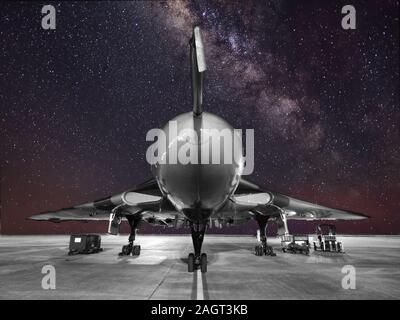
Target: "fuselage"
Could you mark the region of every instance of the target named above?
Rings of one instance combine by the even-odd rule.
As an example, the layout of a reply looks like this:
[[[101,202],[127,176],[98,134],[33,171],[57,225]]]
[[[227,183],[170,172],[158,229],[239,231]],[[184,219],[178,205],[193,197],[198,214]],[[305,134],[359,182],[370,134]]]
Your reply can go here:
[[[166,148],[163,155],[166,162],[153,165],[152,170],[161,190],[178,211],[182,213],[191,221],[204,221],[220,209],[237,188],[243,168],[242,137],[223,119],[215,115],[204,112],[199,116],[195,116],[190,112],[178,116],[170,121],[163,129],[166,136]],[[188,132],[196,133],[194,138]]]

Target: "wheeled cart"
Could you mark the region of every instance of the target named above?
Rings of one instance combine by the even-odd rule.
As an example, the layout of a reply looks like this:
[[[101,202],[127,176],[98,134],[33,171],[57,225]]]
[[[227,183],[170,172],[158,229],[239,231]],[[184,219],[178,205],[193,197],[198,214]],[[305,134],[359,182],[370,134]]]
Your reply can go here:
[[[314,237],[313,245],[315,251],[332,252],[344,253],[344,248],[342,242],[337,241],[336,234],[336,227],[333,225],[327,224],[317,225],[316,231],[316,235]]]
[[[308,255],[310,252],[310,246],[309,242],[308,235],[283,235],[282,237],[281,235],[282,252],[287,253],[285,252],[294,254],[298,253]]]

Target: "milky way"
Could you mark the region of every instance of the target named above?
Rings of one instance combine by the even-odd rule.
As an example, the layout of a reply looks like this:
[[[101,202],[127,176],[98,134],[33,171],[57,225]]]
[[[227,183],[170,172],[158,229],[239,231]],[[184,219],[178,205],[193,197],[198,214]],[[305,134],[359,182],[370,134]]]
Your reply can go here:
[[[126,190],[150,177],[150,170],[145,158],[146,148],[145,134],[149,129],[160,127],[177,114],[191,110],[188,42],[194,25],[201,25],[208,69],[205,76],[204,109],[223,117],[236,128],[255,129],[255,172],[249,179],[268,189],[314,202],[365,213],[372,217],[368,222],[339,222],[339,231],[347,233],[400,233],[400,146],[398,1],[352,1],[357,13],[357,30],[344,30],[341,26],[341,8],[348,2],[332,1],[246,1],[242,2],[222,1],[149,1],[143,2],[54,2],[57,12],[57,30],[41,30],[41,3],[1,3],[0,100],[2,233],[34,233],[88,231],[105,232],[104,223],[82,224],[75,223],[58,225],[25,221],[31,214],[86,202]],[[256,226],[251,223],[219,232],[252,233]],[[311,232],[315,224],[292,223],[296,232]],[[143,226],[143,232],[161,232],[168,231]]]

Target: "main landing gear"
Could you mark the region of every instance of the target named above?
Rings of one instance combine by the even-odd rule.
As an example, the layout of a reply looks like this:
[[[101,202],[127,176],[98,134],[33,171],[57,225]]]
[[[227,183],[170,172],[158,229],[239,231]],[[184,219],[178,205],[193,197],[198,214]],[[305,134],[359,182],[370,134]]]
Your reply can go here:
[[[139,245],[134,245],[135,235],[136,237],[136,231],[139,225],[140,221],[140,219],[135,218],[131,217],[127,217],[127,219],[131,228],[131,231],[128,239],[129,243],[128,244],[123,246],[122,250],[119,254],[119,256],[127,256],[132,254],[132,256],[139,256],[140,254],[141,246]]]
[[[205,232],[207,225],[204,223],[191,223],[190,224],[192,239],[193,244],[195,252],[188,255],[188,272],[194,272],[194,270],[200,268],[201,272],[203,273],[207,272],[207,256],[205,253],[201,253],[201,249],[204,237]]]
[[[260,245],[255,246],[255,255],[258,256],[268,255],[269,256],[277,256],[274,252],[272,247],[267,244],[266,229],[268,218],[260,216],[256,218],[259,226],[260,238]]]

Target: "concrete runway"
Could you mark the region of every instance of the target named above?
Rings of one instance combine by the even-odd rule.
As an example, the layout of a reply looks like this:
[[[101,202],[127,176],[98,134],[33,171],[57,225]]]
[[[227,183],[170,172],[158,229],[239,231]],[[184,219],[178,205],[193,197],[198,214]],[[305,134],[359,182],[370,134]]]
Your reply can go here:
[[[218,236],[206,235],[202,250],[208,254],[208,271],[205,275],[197,272],[191,274],[187,272],[186,258],[192,247],[190,236],[160,236],[138,235],[136,243],[142,246],[141,255],[137,257],[119,257],[118,253],[127,240],[127,235],[121,236],[102,236],[102,246],[105,250],[99,254],[67,256],[69,236],[0,236],[0,299],[216,299],[400,299],[400,237],[343,237],[346,254],[322,253],[312,253],[308,256],[297,254],[281,253],[279,239],[269,239],[269,243],[273,245],[277,253],[276,257],[264,256],[259,258],[253,254],[256,238],[237,236]],[[52,264],[56,271],[56,290],[42,290],[42,266]],[[356,289],[343,289],[341,282],[345,275],[341,272],[344,265],[353,265],[356,271]]]

